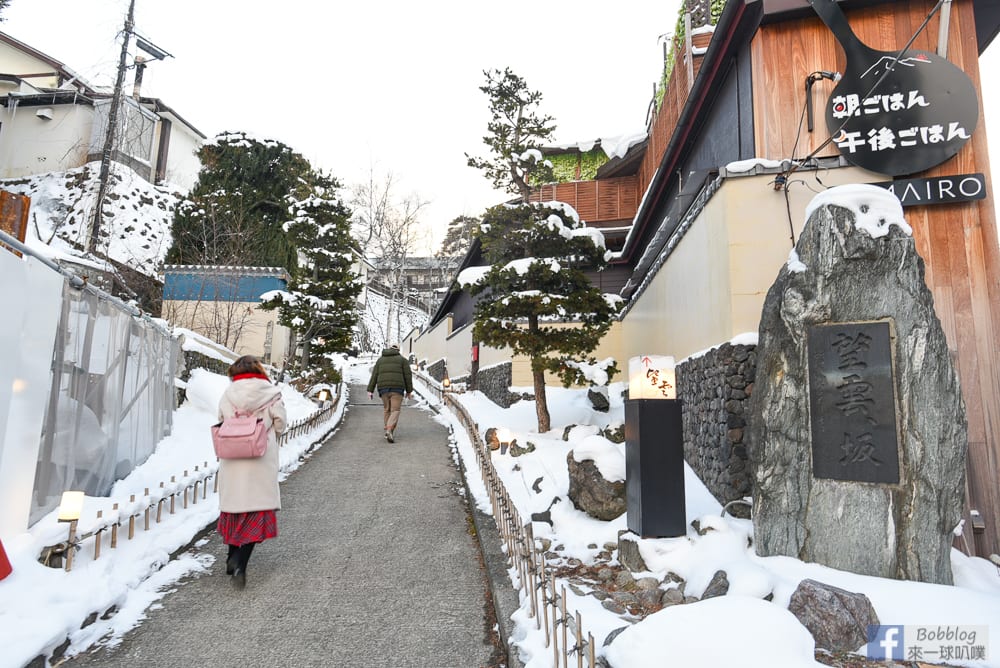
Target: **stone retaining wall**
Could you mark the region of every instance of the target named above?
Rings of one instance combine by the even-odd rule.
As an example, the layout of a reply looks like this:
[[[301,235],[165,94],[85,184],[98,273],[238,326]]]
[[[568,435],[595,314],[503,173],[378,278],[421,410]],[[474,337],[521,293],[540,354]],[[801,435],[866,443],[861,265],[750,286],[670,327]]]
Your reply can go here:
[[[444,379],[446,370],[446,362],[444,358],[441,358],[430,364],[426,365],[425,370],[426,373],[440,383]]]
[[[512,381],[512,362],[502,362],[488,367],[480,368],[477,375],[477,389],[482,392],[492,401],[502,408],[508,408],[513,403],[510,388]],[[469,383],[469,376],[465,375],[458,378],[452,379],[453,383]]]
[[[676,367],[678,395],[682,402],[684,449],[685,459],[714,496],[723,504],[752,494],[752,478],[744,434],[756,368],[756,346],[726,343],[701,356],[685,361]],[[748,517],[747,506],[738,505],[731,509],[734,515]]]

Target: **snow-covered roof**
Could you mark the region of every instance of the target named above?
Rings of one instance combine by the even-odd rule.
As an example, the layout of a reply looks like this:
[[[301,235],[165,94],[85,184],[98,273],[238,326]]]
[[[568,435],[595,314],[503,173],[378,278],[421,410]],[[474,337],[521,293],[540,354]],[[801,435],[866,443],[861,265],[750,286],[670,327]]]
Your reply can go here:
[[[543,153],[550,154],[562,152],[572,152],[577,151],[585,153],[597,148],[601,148],[609,159],[620,158],[624,157],[628,149],[646,139],[648,133],[644,131],[608,137],[602,137],[594,140],[552,145],[542,148]]]

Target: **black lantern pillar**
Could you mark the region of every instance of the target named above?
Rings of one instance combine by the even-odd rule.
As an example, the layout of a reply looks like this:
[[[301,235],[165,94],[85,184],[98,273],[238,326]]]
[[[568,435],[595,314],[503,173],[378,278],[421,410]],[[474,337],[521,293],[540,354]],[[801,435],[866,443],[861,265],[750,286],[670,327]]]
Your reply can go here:
[[[627,525],[629,530],[642,537],[672,537],[686,535],[686,519],[681,401],[676,398],[672,357],[642,357],[636,369],[630,360],[630,398],[625,403],[626,472]],[[655,395],[661,398],[642,398]]]

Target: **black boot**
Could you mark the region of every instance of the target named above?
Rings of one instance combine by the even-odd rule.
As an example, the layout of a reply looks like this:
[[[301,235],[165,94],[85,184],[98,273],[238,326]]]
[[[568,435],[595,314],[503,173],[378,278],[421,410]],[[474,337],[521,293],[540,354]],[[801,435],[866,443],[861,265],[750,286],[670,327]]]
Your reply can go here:
[[[255,545],[255,543],[248,543],[238,547],[234,555],[235,565],[233,573],[233,585],[238,589],[244,589],[246,582],[246,570],[249,559]]]
[[[228,545],[228,551],[226,565],[226,575],[233,575],[237,564],[235,556],[238,548],[234,545]]]

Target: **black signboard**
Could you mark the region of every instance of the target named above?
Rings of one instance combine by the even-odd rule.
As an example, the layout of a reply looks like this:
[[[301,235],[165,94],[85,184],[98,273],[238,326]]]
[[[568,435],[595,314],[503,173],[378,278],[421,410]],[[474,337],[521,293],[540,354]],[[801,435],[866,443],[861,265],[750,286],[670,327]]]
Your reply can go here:
[[[891,484],[899,483],[899,464],[890,327],[887,321],[825,324],[809,327],[808,339],[809,384],[813,471],[814,477],[848,481]]]
[[[869,170],[894,176],[917,173],[952,158],[971,137],[978,120],[978,100],[974,86],[966,74],[946,59],[929,52],[908,49],[901,53],[877,51],[862,43],[852,31],[836,0],[809,0],[814,9],[843,47],[847,58],[846,72],[831,94],[826,109],[827,124],[833,140],[847,160]]]
[[[985,176],[981,173],[948,176],[908,179],[898,179],[870,184],[888,189],[895,194],[904,207],[909,206],[935,204],[944,204],[980,200],[986,198],[986,189]]]

